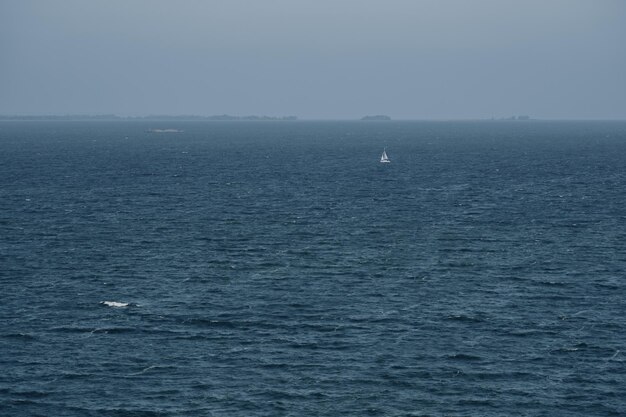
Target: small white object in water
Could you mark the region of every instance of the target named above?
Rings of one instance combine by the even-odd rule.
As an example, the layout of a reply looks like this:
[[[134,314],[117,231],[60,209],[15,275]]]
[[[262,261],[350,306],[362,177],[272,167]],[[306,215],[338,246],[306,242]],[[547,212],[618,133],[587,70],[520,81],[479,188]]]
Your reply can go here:
[[[103,301],[100,303],[110,307],[116,307],[118,308],[125,307],[129,306],[129,303],[125,303],[113,301]]]

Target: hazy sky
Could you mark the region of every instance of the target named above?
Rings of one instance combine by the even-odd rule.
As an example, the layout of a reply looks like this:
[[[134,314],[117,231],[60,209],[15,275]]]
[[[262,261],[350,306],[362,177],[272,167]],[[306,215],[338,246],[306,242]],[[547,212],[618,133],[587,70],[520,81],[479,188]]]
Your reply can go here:
[[[0,114],[83,114],[114,113],[122,115],[170,114],[296,115],[302,118],[355,118],[367,114],[387,114],[395,118],[482,118],[526,114],[541,118],[626,118],[626,0],[177,0],[55,0],[0,0]]]

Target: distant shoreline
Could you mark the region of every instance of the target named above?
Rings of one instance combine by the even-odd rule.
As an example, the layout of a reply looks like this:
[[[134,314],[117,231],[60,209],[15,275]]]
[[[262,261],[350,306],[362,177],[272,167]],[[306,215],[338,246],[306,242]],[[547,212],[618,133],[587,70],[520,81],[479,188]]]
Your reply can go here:
[[[0,122],[5,121],[143,121],[156,122],[161,121],[166,122],[213,121],[217,122],[222,121],[294,121],[317,122],[348,122],[369,123],[373,121],[392,122],[476,122],[509,123],[558,122],[624,122],[626,119],[610,118],[582,118],[578,119],[570,118],[530,118],[526,119],[510,118],[432,118],[428,119],[410,118],[383,119],[361,118],[309,118],[301,119],[296,116],[284,116],[280,117],[264,116],[242,116],[220,115],[211,116],[175,115],[124,116],[113,115],[0,115]]]
[[[88,121],[92,120],[99,121],[123,121],[127,120],[132,121],[134,120],[139,121],[199,121],[289,121],[298,120],[297,116],[283,116],[279,117],[250,115],[250,116],[217,115],[209,116],[185,115],[160,115],[138,116],[120,116],[112,114],[106,114],[102,115],[0,115],[0,121],[5,120],[28,121]]]

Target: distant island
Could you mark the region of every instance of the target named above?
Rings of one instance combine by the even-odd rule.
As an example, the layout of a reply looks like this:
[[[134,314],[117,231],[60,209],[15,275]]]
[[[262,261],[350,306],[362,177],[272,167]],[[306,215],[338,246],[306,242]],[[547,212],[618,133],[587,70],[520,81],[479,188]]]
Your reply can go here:
[[[384,115],[369,115],[361,118],[361,120],[372,121],[388,121],[392,119],[388,116]]]
[[[52,120],[71,121],[94,120],[145,120],[149,121],[156,120],[163,120],[167,121],[172,120],[180,121],[187,120],[191,121],[195,120],[202,121],[272,121],[290,121],[299,119],[295,116],[285,116],[279,117],[250,115],[250,116],[215,115],[211,116],[185,115],[159,115],[137,116],[120,116],[113,114],[105,114],[101,115],[0,115],[0,120],[16,120],[25,121]]]

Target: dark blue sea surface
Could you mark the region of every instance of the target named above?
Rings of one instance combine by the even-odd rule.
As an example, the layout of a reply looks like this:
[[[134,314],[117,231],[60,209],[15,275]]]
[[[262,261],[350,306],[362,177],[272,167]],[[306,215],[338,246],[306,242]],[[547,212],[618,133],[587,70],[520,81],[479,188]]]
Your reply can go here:
[[[0,122],[0,416],[626,416],[626,122],[128,122]],[[184,129],[178,133],[148,133],[149,128]],[[378,163],[384,146],[393,163]]]

